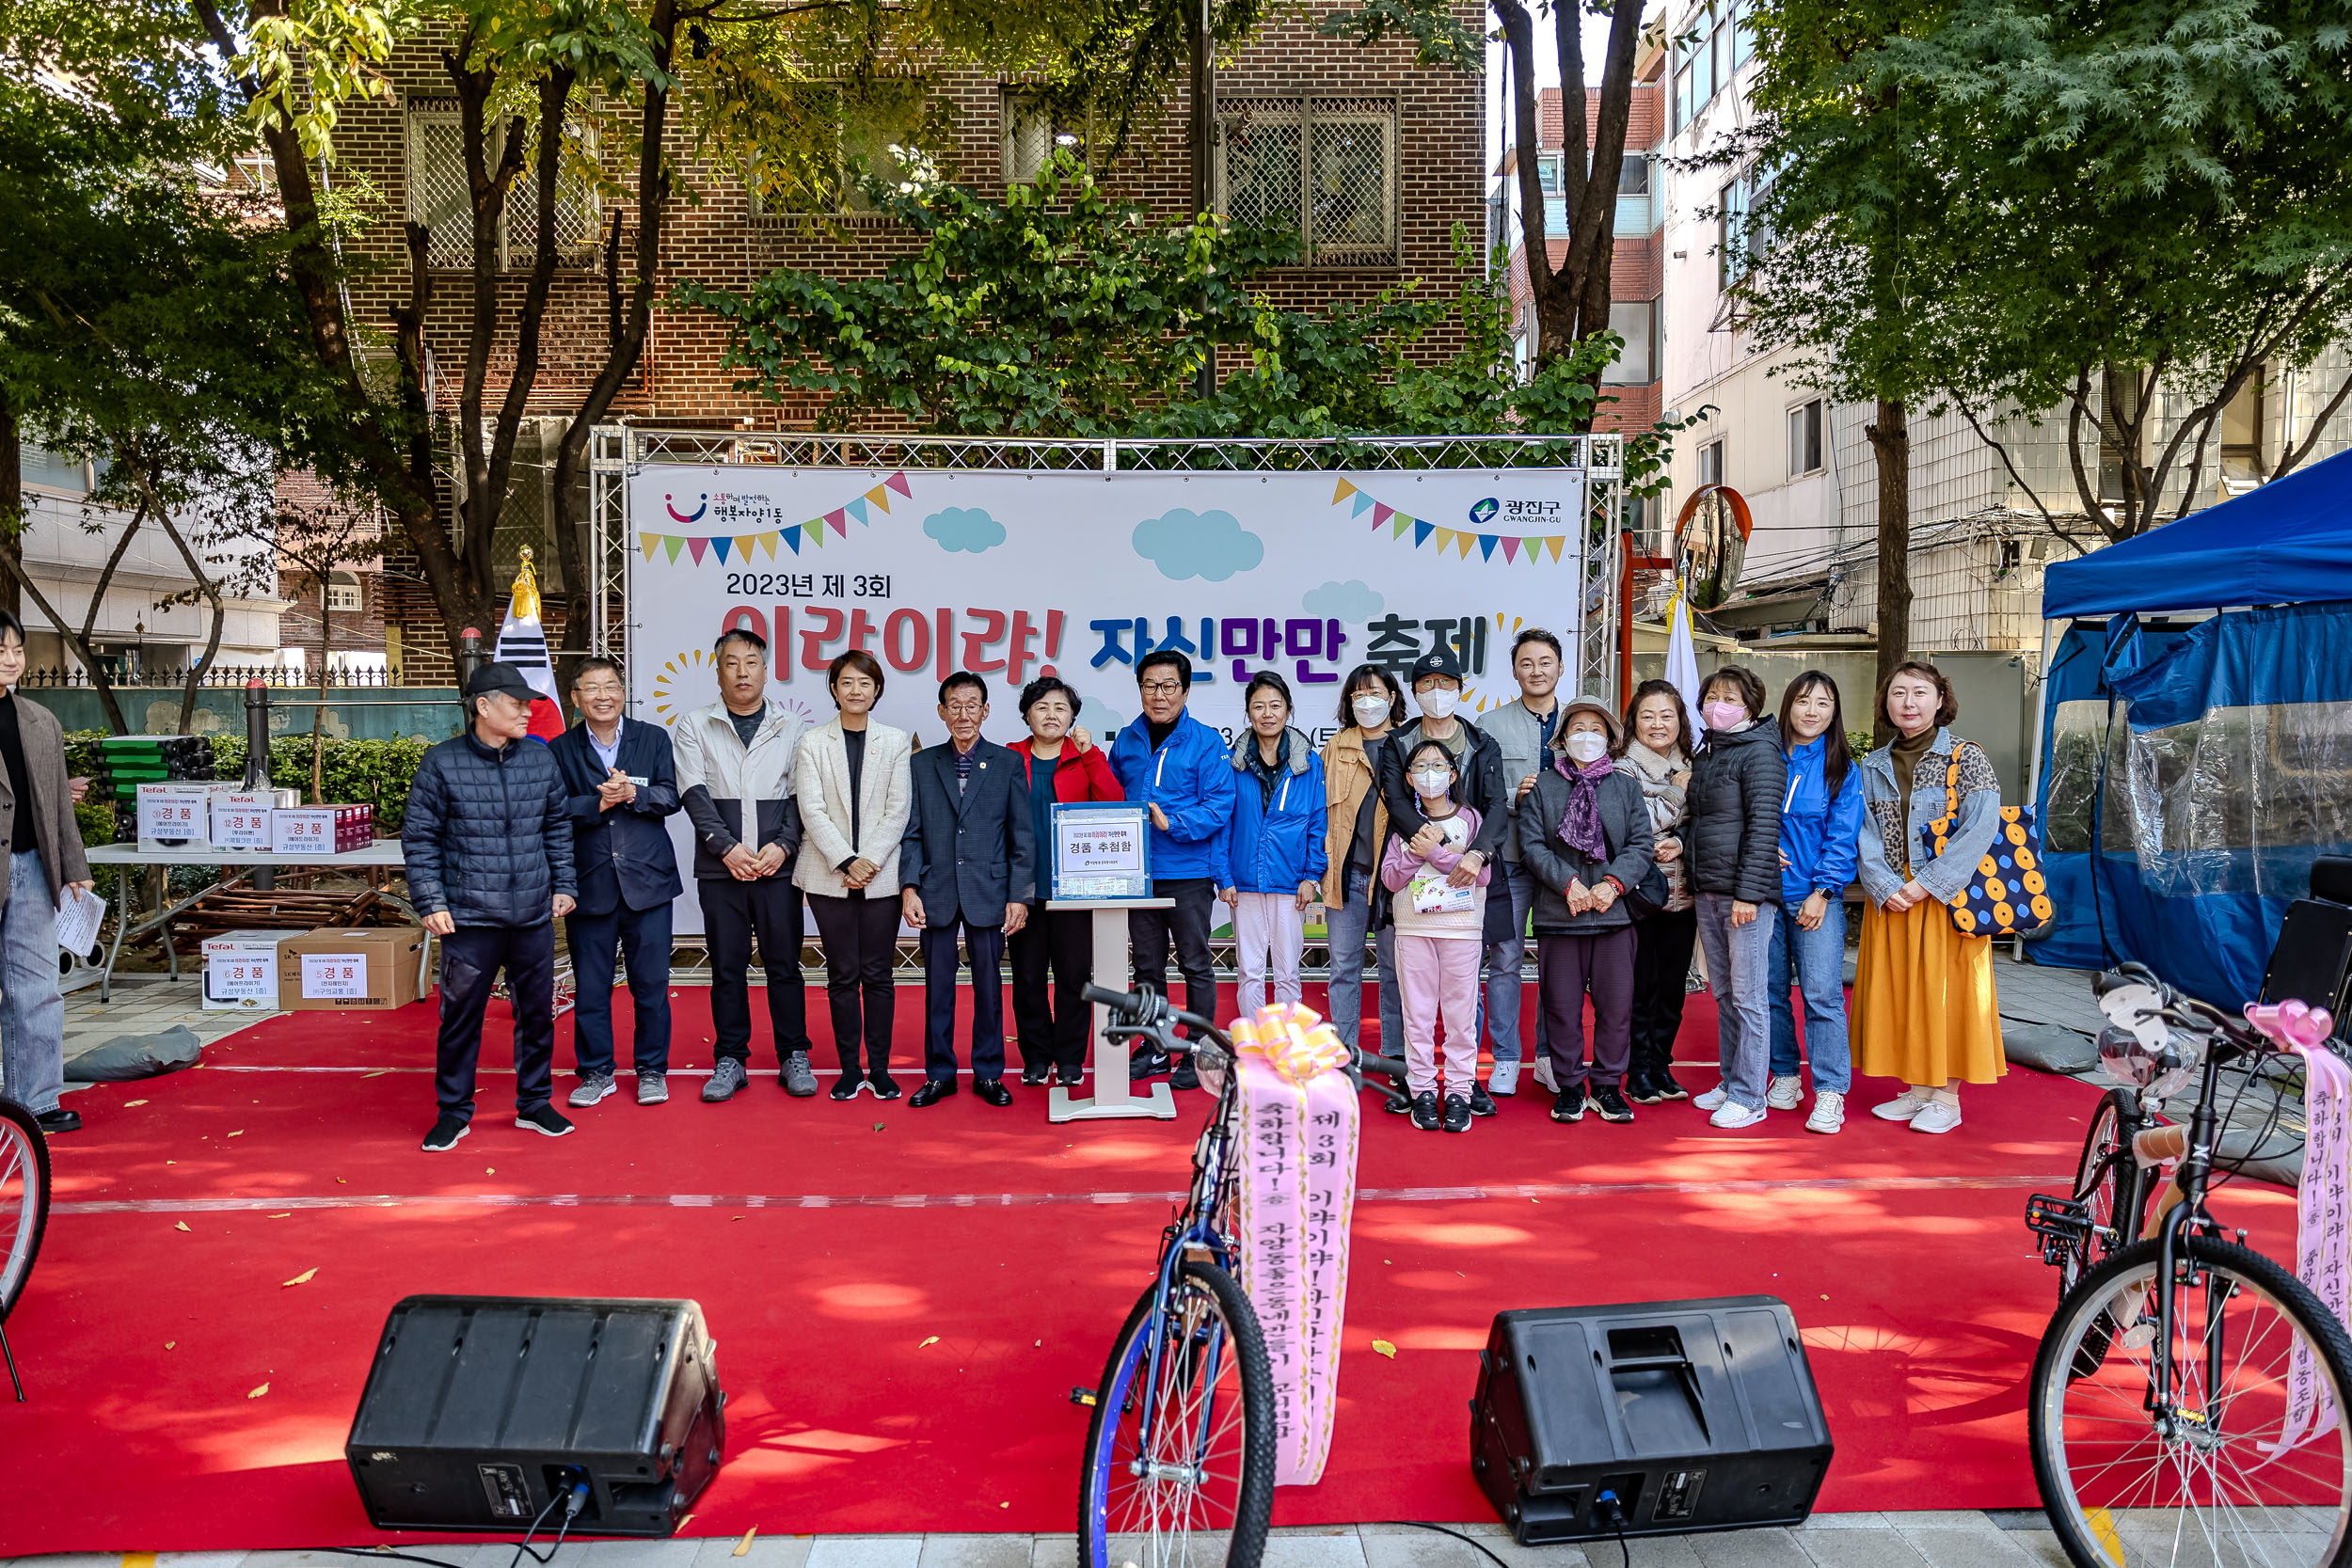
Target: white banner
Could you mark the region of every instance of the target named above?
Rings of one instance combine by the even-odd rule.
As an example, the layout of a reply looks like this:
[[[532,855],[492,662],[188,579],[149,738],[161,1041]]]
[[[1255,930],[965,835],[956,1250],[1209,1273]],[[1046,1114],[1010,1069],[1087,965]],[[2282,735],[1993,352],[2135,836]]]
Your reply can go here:
[[[1008,743],[1025,735],[1016,696],[1025,681],[1056,673],[1082,694],[1080,721],[1105,746],[1138,712],[1133,663],[1141,652],[1174,645],[1194,662],[1191,712],[1231,736],[1245,723],[1240,697],[1251,673],[1275,669],[1293,689],[1298,726],[1320,743],[1338,727],[1339,682],[1367,660],[1404,673],[1441,640],[1460,656],[1471,716],[1513,698],[1508,649],[1520,627],[1546,626],[1575,649],[1585,495],[1583,474],[1568,469],[1244,474],[953,472],[646,465],[629,479],[629,675],[634,714],[665,724],[717,699],[712,642],[728,626],[749,626],[770,643],[771,692],[818,725],[834,714],[823,677],[831,658],[852,647],[874,654],[889,675],[877,716],[931,744],[945,737],[936,687],[950,671],[971,670],[990,683],[989,738]],[[691,895],[680,901],[680,931],[700,930]]]

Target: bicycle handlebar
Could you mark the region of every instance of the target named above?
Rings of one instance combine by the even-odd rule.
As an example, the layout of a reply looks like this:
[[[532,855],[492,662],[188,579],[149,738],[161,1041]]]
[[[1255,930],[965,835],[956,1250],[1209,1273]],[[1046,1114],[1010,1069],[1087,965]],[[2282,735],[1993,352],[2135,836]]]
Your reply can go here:
[[[1148,988],[1120,992],[1089,983],[1081,993],[1089,1003],[1102,1005],[1115,1016],[1111,1030],[1120,1034],[1145,1033],[1153,1035],[1164,1048],[1176,1053],[1194,1051],[1198,1039],[1204,1037],[1215,1042],[1225,1038],[1213,1021],[1172,1007],[1164,997]],[[1172,1031],[1180,1025],[1194,1031],[1195,1039],[1177,1038]]]
[[[2201,1025],[2224,1035],[2233,1045],[2248,1053],[2278,1050],[2277,1044],[2248,1022],[2195,997],[2185,995],[2166,983],[2143,963],[2125,962],[2109,972],[2101,974],[2093,982],[2094,995],[2103,1001],[2112,992],[2129,986],[2142,985],[2153,990],[2159,1000],[2158,1015],[2173,1022]]]

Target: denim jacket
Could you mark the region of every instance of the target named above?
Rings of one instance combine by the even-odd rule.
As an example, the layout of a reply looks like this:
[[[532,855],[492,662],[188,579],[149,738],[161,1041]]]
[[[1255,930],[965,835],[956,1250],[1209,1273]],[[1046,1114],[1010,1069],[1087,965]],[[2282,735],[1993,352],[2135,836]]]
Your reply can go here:
[[[1947,728],[1939,728],[1916,776],[1918,785],[1911,791],[1908,832],[1902,821],[1901,801],[1889,746],[1873,751],[1861,763],[1867,816],[1860,841],[1859,879],[1872,903],[1881,904],[1902,887],[1908,871],[1937,900],[1947,903],[1968,884],[1998,832],[2001,801],[1998,781],[1980,748],[1970,746],[1963,754],[1958,817],[1944,852],[1923,866],[1917,863],[1918,830],[1946,814],[1946,779],[1955,748],[1964,743]],[[1889,840],[1899,841],[1906,854],[1901,863],[1891,860]]]

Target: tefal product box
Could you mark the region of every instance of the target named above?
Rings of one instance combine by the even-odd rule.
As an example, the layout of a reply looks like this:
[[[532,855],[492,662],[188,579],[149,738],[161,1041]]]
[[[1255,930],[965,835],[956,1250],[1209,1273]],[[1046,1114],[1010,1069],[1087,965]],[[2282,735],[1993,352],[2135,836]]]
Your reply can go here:
[[[294,807],[298,799],[296,790],[276,788],[248,790],[237,785],[213,785],[210,797],[210,835],[214,849],[220,854],[268,853],[274,848],[274,813],[278,809]]]
[[[210,785],[202,783],[154,783],[138,784],[136,799],[137,846],[145,853],[185,853],[198,858],[208,857],[212,850],[210,836]]]
[[[308,933],[278,929],[233,930],[204,939],[201,944],[204,982],[202,1008],[207,1011],[276,1011],[280,1005],[281,949]]]
[[[281,854],[315,854],[327,857],[337,852],[337,815],[340,807],[325,806],[276,808],[271,814],[273,851]]]
[[[282,1010],[389,1010],[419,1000],[419,964],[427,936],[420,926],[380,927],[324,927],[307,933],[280,948],[278,1005]]]

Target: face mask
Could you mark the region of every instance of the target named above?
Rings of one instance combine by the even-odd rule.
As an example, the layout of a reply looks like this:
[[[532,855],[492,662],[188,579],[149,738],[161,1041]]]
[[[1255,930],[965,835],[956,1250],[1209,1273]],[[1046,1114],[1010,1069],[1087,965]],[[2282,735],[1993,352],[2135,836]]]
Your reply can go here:
[[[1415,771],[1412,775],[1412,784],[1418,795],[1422,799],[1433,800],[1444,797],[1447,793],[1451,775],[1442,770],[1423,769]]]
[[[1720,731],[1737,730],[1748,721],[1749,716],[1744,705],[1735,702],[1716,701],[1706,704],[1703,708],[1703,717],[1709,729]]]
[[[1435,720],[1444,720],[1454,714],[1458,699],[1458,693],[1451,689],[1439,688],[1417,694],[1417,701],[1423,716]]]
[[[1580,764],[1590,765],[1605,754],[1607,748],[1606,736],[1597,733],[1581,732],[1569,736],[1565,743],[1565,749],[1569,757]]]
[[[1369,728],[1380,724],[1392,712],[1390,699],[1378,696],[1359,696],[1352,701],[1352,711],[1360,726]]]

